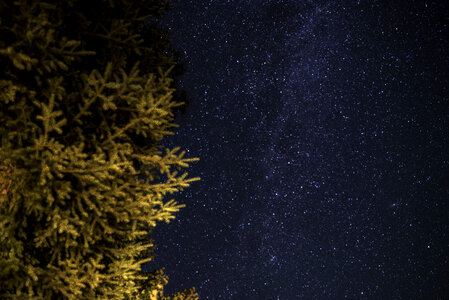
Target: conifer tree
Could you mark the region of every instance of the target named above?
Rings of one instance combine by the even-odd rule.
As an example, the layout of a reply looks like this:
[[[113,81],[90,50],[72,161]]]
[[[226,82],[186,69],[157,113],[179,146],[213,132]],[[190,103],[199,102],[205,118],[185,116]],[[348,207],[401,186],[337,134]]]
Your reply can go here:
[[[162,292],[168,278],[161,269],[144,274],[140,266],[153,258],[154,243],[147,237],[158,221],[169,222],[183,205],[166,198],[200,178],[189,178],[184,171],[197,158],[186,158],[180,148],[165,149],[158,143],[166,136],[172,134],[174,111],[183,104],[173,98],[174,89],[171,73],[175,65],[162,41],[143,39],[145,20],[163,12],[166,3],[148,0],[47,0],[0,0],[0,299],[139,299],[192,300],[198,298],[193,287],[169,297]]]

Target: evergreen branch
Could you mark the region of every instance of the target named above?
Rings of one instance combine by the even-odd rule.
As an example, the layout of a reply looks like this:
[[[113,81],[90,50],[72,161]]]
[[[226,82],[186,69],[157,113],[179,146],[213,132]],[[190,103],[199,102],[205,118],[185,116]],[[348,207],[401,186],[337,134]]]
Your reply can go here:
[[[92,55],[96,55],[96,52],[94,51],[83,50],[81,51],[71,51],[56,49],[52,49],[52,52],[59,54],[70,56],[74,56],[76,55],[83,56]]]
[[[124,45],[128,47],[131,46],[135,47],[139,47],[139,44],[142,42],[131,42],[130,44],[130,41],[135,39],[135,38],[139,36],[137,34],[128,38],[124,40],[122,40],[115,38],[111,37],[107,35],[96,33],[85,32],[84,34],[90,36],[102,38],[116,43],[119,44]]]
[[[117,137],[124,133],[127,130],[136,124],[143,119],[141,118],[137,118],[133,120],[125,126],[119,130],[113,135],[111,136],[101,144],[105,145],[113,140]]]
[[[95,101],[97,98],[97,96],[93,97],[89,100],[90,101],[85,102],[85,104],[75,116],[72,120],[73,123],[78,122],[82,122],[78,119],[83,115],[84,115],[89,108]]]
[[[117,163],[111,166],[107,166],[95,168],[87,169],[61,169],[57,171],[63,173],[82,174],[87,174],[92,173],[101,172],[109,170],[114,170],[119,166],[125,166],[130,164],[126,162],[121,162],[123,163]]]

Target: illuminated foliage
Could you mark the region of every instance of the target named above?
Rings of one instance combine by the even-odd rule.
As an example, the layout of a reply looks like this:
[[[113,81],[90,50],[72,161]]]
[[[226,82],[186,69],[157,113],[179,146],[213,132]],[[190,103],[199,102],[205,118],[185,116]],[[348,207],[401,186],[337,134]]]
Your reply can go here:
[[[162,12],[164,5],[156,1],[123,0],[69,1],[0,1],[0,175],[0,299],[198,299],[193,288],[169,297],[163,295],[163,286],[168,280],[161,270],[148,273],[141,272],[141,265],[153,258],[154,244],[147,236],[158,221],[169,222],[183,205],[165,197],[186,187],[200,178],[189,178],[183,170],[197,158],[186,158],[180,148],[164,149],[158,143],[174,129],[173,110],[183,104],[175,100],[171,74],[174,64],[172,58],[165,55],[163,44],[149,43],[142,38],[143,21]]]

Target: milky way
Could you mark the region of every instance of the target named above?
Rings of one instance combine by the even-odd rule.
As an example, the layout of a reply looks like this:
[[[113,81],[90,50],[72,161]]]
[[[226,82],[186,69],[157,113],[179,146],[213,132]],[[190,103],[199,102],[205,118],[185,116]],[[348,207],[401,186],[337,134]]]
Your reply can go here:
[[[179,81],[179,87],[186,90],[192,100],[185,114],[176,119],[180,127],[176,134],[165,142],[167,147],[181,146],[202,160],[190,169],[192,176],[201,176],[203,180],[177,196],[177,200],[187,205],[170,225],[161,224],[156,227],[154,238],[158,246],[155,259],[147,268],[165,267],[170,280],[166,291],[171,292],[190,286],[196,286],[201,299],[372,299],[431,298],[445,295],[448,285],[449,156],[448,145],[448,12],[442,5],[428,2],[360,1],[179,1],[160,22],[173,36],[173,47],[182,53],[187,72]]]

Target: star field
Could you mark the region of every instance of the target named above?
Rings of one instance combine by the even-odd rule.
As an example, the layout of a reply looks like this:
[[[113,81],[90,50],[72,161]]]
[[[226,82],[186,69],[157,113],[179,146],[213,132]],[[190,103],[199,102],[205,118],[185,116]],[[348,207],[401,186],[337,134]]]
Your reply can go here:
[[[215,1],[175,0],[171,10],[159,23],[172,34],[173,47],[183,53],[182,62],[188,70],[179,81],[179,88],[186,90],[192,100],[185,113],[175,119],[180,126],[175,135],[165,141],[167,147],[181,146],[193,157],[201,157],[189,170],[191,176],[201,176],[202,180],[176,196],[176,200],[187,205],[170,224],[158,224],[153,236],[158,246],[155,259],[147,268],[164,267],[170,279],[166,289],[168,294],[195,285],[201,299],[434,299],[448,294],[449,206],[449,121],[448,100],[449,43],[448,12],[442,1],[285,1],[277,0]]]

